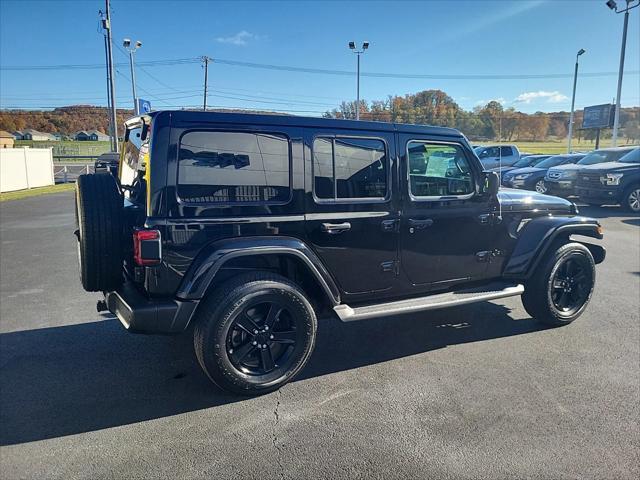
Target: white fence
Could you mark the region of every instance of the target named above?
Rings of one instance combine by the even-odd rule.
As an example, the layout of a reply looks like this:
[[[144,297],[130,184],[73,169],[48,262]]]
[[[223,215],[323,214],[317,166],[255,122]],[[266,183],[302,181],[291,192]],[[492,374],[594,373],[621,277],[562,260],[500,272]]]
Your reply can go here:
[[[0,191],[5,192],[26,189],[43,186],[54,185],[53,157],[51,148],[0,148]]]

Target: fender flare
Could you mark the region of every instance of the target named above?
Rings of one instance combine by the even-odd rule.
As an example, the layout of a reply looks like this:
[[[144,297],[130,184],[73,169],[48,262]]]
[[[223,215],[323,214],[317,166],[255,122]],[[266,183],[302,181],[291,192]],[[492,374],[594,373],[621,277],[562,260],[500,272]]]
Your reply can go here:
[[[503,276],[524,279],[529,278],[548,249],[557,238],[572,235],[581,235],[599,239],[603,238],[601,226],[596,219],[578,216],[572,217],[544,216],[530,220],[520,231],[516,245],[503,271]],[[605,252],[604,248],[598,245],[584,243],[594,255],[597,264],[604,260]]]
[[[302,261],[308,270],[315,278],[321,286],[332,306],[338,305],[340,301],[340,293],[333,279],[316,254],[301,240],[291,237],[255,237],[230,238],[217,241],[205,247],[198,255],[184,277],[176,294],[179,299],[190,300],[200,300],[215,280],[216,275],[223,265],[230,260],[244,256],[267,255],[287,255]]]

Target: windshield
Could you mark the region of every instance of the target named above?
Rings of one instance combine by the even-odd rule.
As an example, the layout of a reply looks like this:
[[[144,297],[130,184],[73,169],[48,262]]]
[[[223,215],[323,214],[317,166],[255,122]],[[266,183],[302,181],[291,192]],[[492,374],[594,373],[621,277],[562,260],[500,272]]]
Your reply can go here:
[[[550,156],[528,156],[523,158],[522,158],[516,162],[513,166],[516,168],[523,168],[529,166],[535,166]]]
[[[581,165],[592,165],[594,164],[611,162],[619,160],[620,158],[629,153],[629,150],[597,150],[599,151],[594,151],[588,154],[578,163]]]
[[[552,156],[542,161],[536,165],[536,167],[543,168],[548,168],[563,164],[567,162],[568,157],[564,156]]]
[[[636,148],[619,159],[620,163],[640,163],[640,148]]]
[[[528,156],[517,161],[513,166],[513,167],[517,168],[521,168],[533,165],[535,160],[536,159],[530,159]]]

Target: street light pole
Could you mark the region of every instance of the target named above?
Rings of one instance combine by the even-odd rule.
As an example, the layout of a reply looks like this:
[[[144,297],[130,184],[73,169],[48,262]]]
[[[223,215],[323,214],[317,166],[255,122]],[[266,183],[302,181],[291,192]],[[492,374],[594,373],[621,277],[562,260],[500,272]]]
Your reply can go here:
[[[137,115],[139,114],[138,110],[136,90],[135,70],[134,67],[134,51],[130,50],[129,53],[130,61],[130,65],[132,84],[132,91],[134,106],[134,114]]]
[[[576,58],[574,74],[573,89],[571,109],[568,131],[568,153],[571,153],[572,149],[572,139],[574,119],[574,115],[575,99],[577,82],[578,66],[578,62],[579,56],[585,53],[585,49],[581,49],[576,53]]]
[[[132,87],[132,91],[134,107],[134,114],[139,116],[139,109],[137,96],[136,91],[135,69],[134,66],[134,53],[142,46],[142,42],[136,41],[134,46],[131,48],[131,40],[126,37],[123,41],[123,45],[129,53],[131,75]]]
[[[613,0],[608,0],[606,3],[609,8],[617,13],[624,13],[624,21],[622,43],[621,48],[619,69],[618,78],[613,130],[612,137],[612,146],[616,147],[619,127],[619,119],[621,104],[621,93],[623,76],[625,55],[629,13],[631,9],[639,6],[640,2],[639,2],[632,6],[633,0],[626,0],[626,8],[623,10],[618,10],[616,2]]]
[[[367,41],[363,42],[361,50],[356,50],[356,45],[354,41],[349,41],[349,48],[354,51],[357,56],[357,89],[356,112],[356,120],[360,120],[360,55],[364,53],[369,47],[369,42]]]
[[[360,58],[361,52],[356,52],[357,54],[357,92],[356,113],[356,120],[360,120]]]

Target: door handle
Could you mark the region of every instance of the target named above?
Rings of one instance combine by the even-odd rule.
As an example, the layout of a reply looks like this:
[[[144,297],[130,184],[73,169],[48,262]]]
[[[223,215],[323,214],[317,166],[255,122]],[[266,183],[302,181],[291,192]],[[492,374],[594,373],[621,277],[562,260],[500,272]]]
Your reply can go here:
[[[338,224],[326,223],[321,223],[321,231],[325,233],[332,234],[339,234],[343,232],[351,229],[351,224],[348,222]]]
[[[392,232],[396,231],[396,227],[398,223],[398,219],[395,219],[391,220],[383,220],[381,223],[381,230],[384,232]]]
[[[409,219],[408,222],[410,229],[410,233],[412,233],[416,230],[423,230],[433,225],[433,223],[434,223],[432,219]]]
[[[485,214],[480,214],[478,217],[479,223],[484,224],[489,224],[491,219],[491,214],[487,213]]]

